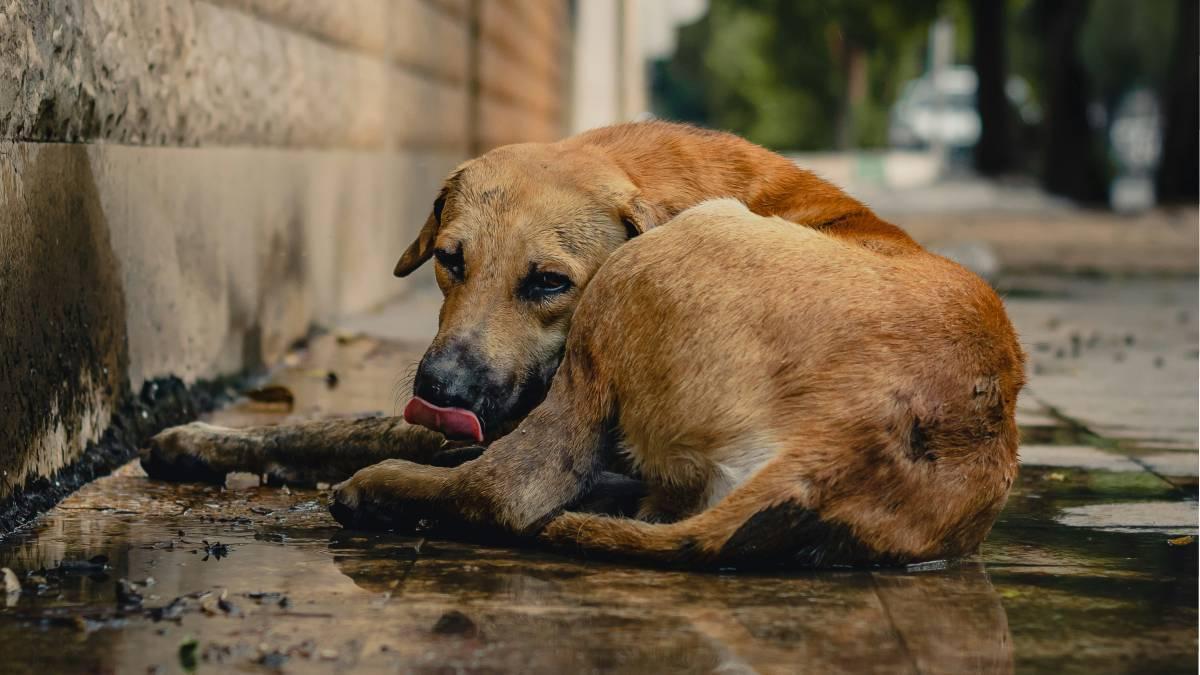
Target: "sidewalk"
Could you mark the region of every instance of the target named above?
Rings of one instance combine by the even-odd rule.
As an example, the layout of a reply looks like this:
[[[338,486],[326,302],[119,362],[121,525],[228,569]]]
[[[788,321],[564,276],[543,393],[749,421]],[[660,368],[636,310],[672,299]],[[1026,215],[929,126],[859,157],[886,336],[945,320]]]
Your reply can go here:
[[[1014,279],[1006,299],[1030,357],[1030,381],[1020,403],[1024,467],[1008,506],[978,558],[943,569],[822,572],[798,575],[717,575],[649,570],[567,558],[541,551],[501,549],[391,535],[345,532],[328,517],[322,491],[260,487],[253,476],[232,477],[225,489],[149,482],[135,464],[86,487],[29,528],[0,542],[0,566],[14,569],[24,589],[0,609],[0,646],[9,672],[122,671],[263,667],[293,672],[429,670],[591,672],[725,671],[790,672],[800,663],[813,672],[1037,672],[1192,671],[1196,660],[1196,349],[1195,280]],[[426,294],[361,317],[290,355],[272,380],[294,392],[295,404],[287,410],[245,400],[212,416],[214,422],[241,426],[335,415],[394,414],[409,390],[405,379],[432,331],[436,298]],[[145,581],[154,583],[134,587],[141,600],[121,609],[114,598],[116,580]]]
[[[835,183],[929,247],[951,253],[984,246],[1007,273],[1082,273],[1097,276],[1150,275],[1196,276],[1200,250],[1200,210],[1194,206],[1160,208],[1134,216],[1124,216],[1101,210],[1079,208],[1067,200],[1044,193],[1029,179],[989,181],[961,172],[950,178],[938,178],[946,170],[931,153],[886,151],[879,152],[802,154],[793,157],[797,164]]]

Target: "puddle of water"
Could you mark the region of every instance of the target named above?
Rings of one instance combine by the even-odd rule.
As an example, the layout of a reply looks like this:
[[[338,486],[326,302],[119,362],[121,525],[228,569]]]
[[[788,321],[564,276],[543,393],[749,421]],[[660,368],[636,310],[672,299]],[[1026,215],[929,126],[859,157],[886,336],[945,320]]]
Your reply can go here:
[[[1056,524],[1057,502],[1038,491],[1037,475],[1028,476],[978,559],[932,572],[838,571],[788,575],[721,575],[652,570],[575,560],[552,554],[339,530],[325,514],[317,492],[256,488],[234,491],[156,483],[135,475],[119,475],[89,486],[32,529],[0,542],[0,565],[16,569],[27,589],[12,606],[0,610],[0,647],[10,671],[137,671],[159,666],[178,670],[180,646],[197,640],[194,657],[201,666],[241,666],[281,659],[286,670],[455,668],[512,671],[590,672],[595,671],[711,672],[715,667],[785,672],[802,663],[815,672],[1013,672],[1105,672],[1139,664],[1155,671],[1191,671],[1196,659],[1196,545],[1172,547],[1161,534],[1108,532]],[[155,580],[142,591],[145,608],[164,608],[180,596],[211,591],[207,613],[201,600],[188,605],[177,620],[156,620],[140,608],[117,609],[116,580]],[[63,576],[38,593],[25,573],[106,555],[108,568]],[[217,541],[229,549],[223,558],[204,554]],[[213,604],[224,590],[232,612]]]
[[[1197,655],[1197,546],[1170,546],[1164,533],[1111,532],[1057,522],[1070,509],[1133,499],[1179,502],[1178,491],[1151,474],[1026,466],[1009,505],[977,559],[933,571],[870,570],[762,575],[695,574],[583,561],[554,554],[341,530],[327,515],[321,492],[246,486],[231,489],[150,482],[132,467],[86,487],[30,528],[0,542],[0,566],[14,569],[26,588],[9,607],[0,607],[0,648],[7,672],[142,672],[260,668],[297,672],[362,671],[617,672],[1015,672],[1194,672]],[[365,343],[321,344],[279,377],[297,394],[295,410],[269,414],[249,406],[222,413],[218,421],[272,421],[284,416],[378,409],[391,403],[398,355]],[[105,555],[105,569],[47,575],[44,590],[28,575]],[[143,581],[151,576],[154,584],[137,588],[143,603],[119,606],[117,580]],[[339,382],[335,396],[315,373],[337,359]]]

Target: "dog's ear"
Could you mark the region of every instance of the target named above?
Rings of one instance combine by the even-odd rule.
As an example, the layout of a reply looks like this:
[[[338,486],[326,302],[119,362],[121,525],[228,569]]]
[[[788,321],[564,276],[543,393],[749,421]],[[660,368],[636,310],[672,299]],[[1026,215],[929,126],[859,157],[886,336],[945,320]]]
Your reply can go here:
[[[655,227],[669,219],[665,213],[642,200],[640,196],[636,194],[627,200],[625,206],[620,211],[621,222],[625,229],[627,239],[631,239]]]
[[[405,277],[417,269],[432,256],[441,221],[442,213],[450,186],[448,184],[442,188],[434,202],[431,212],[420,231],[416,239],[403,254],[394,269],[394,276],[399,277]]]

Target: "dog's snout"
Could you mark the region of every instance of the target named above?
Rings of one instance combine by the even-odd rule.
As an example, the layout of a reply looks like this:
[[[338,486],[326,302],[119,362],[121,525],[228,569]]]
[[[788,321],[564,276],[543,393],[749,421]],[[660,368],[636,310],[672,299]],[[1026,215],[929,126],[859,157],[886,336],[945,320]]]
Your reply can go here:
[[[414,394],[432,404],[443,407],[460,408],[482,414],[483,401],[488,393],[489,378],[479,359],[467,349],[458,345],[453,345],[449,348],[426,354],[419,365],[414,382]]]

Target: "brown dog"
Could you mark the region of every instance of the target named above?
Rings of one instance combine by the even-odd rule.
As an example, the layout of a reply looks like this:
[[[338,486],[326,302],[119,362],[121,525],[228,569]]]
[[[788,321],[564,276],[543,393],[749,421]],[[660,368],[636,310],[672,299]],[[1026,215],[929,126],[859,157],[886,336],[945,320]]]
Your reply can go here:
[[[497,439],[481,457],[452,469],[393,459],[362,470],[335,489],[333,512],[344,524],[437,518],[493,527],[587,549],[658,560],[724,564],[780,563],[810,565],[909,561],[965,554],[979,545],[1004,502],[1016,471],[1015,405],[1024,360],[999,300],[986,284],[959,266],[929,253],[840,191],[780,157],[732,136],[657,122],[601,129],[557,143],[508,146],[467,163],[451,174],[420,236],[396,267],[402,276],[433,256],[445,298],[437,337],[419,366],[408,417],[460,437]],[[179,476],[282,465],[329,467],[334,475],[386,456],[431,461],[441,438],[393,420],[312,423],[303,429],[229,431],[192,425],[167,432],[155,441],[145,462],[152,475]],[[563,511],[587,496],[614,455],[625,457],[648,488],[635,520]]]

